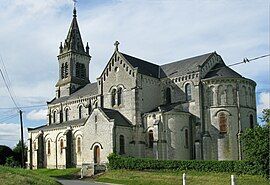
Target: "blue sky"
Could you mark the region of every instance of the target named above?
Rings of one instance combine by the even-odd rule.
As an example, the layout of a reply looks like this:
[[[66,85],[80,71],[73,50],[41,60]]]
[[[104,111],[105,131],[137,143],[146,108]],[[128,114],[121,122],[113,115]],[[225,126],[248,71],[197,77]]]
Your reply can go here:
[[[115,40],[119,40],[121,51],[158,64],[162,64],[213,51],[221,55],[224,61],[228,64],[242,61],[244,57],[251,58],[269,53],[269,3],[265,1],[192,1],[170,0],[132,0],[120,1],[78,0],[77,7],[79,25],[84,43],[89,42],[92,58],[90,66],[90,80],[93,82],[105,66],[113,52]],[[58,67],[57,58],[59,43],[65,39],[72,17],[73,2],[69,0],[2,0],[0,6],[0,19],[1,23],[0,36],[0,53],[9,74],[10,82],[16,100],[20,106],[37,105],[44,104],[54,97],[54,86],[58,77]],[[257,102],[258,114],[264,108],[269,107],[269,58],[265,58],[232,68],[247,78],[253,79],[257,84]],[[8,119],[18,112],[14,109],[0,109],[0,144],[7,144],[12,147],[19,137],[19,118]],[[34,127],[45,123],[46,107],[38,107],[29,109],[23,109],[25,127]],[[2,80],[0,78],[0,107],[14,107]],[[4,65],[0,62],[1,70]]]

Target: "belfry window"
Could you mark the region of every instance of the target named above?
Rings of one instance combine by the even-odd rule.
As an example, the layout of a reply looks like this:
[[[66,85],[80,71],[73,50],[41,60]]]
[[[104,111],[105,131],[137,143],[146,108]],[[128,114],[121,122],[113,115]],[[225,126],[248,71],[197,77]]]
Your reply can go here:
[[[153,132],[151,129],[148,133],[149,147],[149,148],[153,148],[154,139]]]
[[[122,104],[122,98],[123,100],[122,95],[122,88],[119,88],[117,92],[117,94],[118,106]]]
[[[225,134],[227,133],[227,115],[226,117],[225,113],[221,112],[219,115],[219,127],[220,133]]]
[[[119,140],[120,145],[120,149],[119,153],[121,154],[125,154],[125,143],[124,136],[122,135],[120,135]]]
[[[65,121],[69,121],[69,109],[67,107],[65,110]]]
[[[111,101],[112,107],[115,106],[116,102],[116,89],[113,89],[112,92],[111,97]]]
[[[61,68],[61,79],[64,79],[65,78],[65,74],[64,70],[65,68],[64,63],[62,63]]]
[[[190,101],[192,98],[191,86],[188,82],[188,84],[186,84],[185,89],[186,101]]]
[[[254,127],[254,119],[252,113],[249,117],[250,127],[252,130]]]
[[[83,105],[79,106],[79,119],[83,118],[82,117],[82,106]]]
[[[47,150],[49,156],[51,153],[51,152],[50,139],[49,141],[48,139],[47,146]]]
[[[68,76],[68,63],[66,61],[64,68],[64,78],[67,78]]]
[[[76,63],[76,68],[75,66],[76,70],[76,77],[84,79],[86,78],[86,69],[84,64],[80,63]]]
[[[171,102],[171,90],[172,89],[168,88],[166,90],[166,104],[170,104]]]

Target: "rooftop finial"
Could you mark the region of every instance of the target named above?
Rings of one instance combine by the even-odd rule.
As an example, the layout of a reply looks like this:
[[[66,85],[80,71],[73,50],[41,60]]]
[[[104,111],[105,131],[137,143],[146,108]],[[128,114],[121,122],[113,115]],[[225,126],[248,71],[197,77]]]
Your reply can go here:
[[[76,14],[76,6],[77,0],[73,0],[74,3],[73,16],[74,17],[78,16]]]
[[[118,42],[120,41],[115,41],[114,45],[115,47],[115,51],[118,51],[118,47],[120,43]]]

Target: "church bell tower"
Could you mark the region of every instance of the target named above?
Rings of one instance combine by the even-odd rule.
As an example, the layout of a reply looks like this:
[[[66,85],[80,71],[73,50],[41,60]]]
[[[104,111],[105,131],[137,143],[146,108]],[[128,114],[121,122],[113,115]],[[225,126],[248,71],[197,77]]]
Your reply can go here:
[[[56,98],[59,98],[71,95],[73,93],[80,88],[84,86],[89,83],[90,83],[89,78],[89,65],[91,57],[89,54],[89,49],[88,42],[85,48],[84,47],[80,33],[77,20],[76,8],[74,6],[73,14],[73,18],[66,38],[63,45],[61,41],[59,49],[58,61],[59,65],[59,79],[56,85]]]

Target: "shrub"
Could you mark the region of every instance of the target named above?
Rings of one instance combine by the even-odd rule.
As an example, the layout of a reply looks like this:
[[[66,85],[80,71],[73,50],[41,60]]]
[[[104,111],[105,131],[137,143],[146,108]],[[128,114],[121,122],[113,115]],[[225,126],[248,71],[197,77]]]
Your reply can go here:
[[[226,172],[242,174],[261,174],[263,173],[260,167],[254,165],[254,163],[247,161],[202,161],[188,160],[184,161],[176,160],[159,160],[144,158],[122,157],[116,154],[110,154],[108,158],[109,162],[109,169],[118,169],[141,170],[179,170],[183,171],[188,170],[193,170],[205,172]]]

